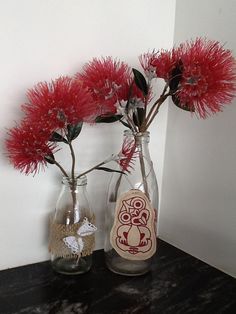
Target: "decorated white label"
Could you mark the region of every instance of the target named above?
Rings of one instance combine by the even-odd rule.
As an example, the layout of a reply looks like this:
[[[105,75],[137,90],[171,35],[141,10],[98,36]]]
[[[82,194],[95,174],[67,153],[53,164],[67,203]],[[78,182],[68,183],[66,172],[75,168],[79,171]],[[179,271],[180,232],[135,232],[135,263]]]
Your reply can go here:
[[[110,240],[113,247],[121,257],[131,260],[144,260],[150,258],[156,251],[156,242],[155,219],[155,210],[154,210],[145,194],[139,190],[131,190],[128,192],[123,194],[118,200],[116,205],[114,221],[110,236]]]

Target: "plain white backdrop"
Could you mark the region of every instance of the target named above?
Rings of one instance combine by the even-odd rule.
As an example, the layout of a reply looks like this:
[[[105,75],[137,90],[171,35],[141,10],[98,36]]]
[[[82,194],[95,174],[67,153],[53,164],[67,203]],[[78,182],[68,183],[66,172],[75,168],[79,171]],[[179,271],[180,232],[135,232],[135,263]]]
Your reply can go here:
[[[35,176],[21,174],[11,166],[5,156],[4,141],[6,137],[6,128],[14,126],[14,121],[18,121],[21,117],[20,105],[25,102],[25,94],[27,90],[40,81],[48,81],[63,75],[71,75],[80,70],[84,63],[95,57],[111,55],[129,63],[133,67],[139,67],[138,58],[140,54],[159,47],[168,48],[172,46],[174,27],[175,1],[161,1],[151,0],[147,2],[140,0],[102,0],[98,1],[92,0],[10,0],[0,2],[0,134],[1,138],[0,157],[0,171],[1,175],[0,188],[0,269],[22,265],[45,260],[49,258],[47,250],[48,222],[49,213],[53,211],[60,186],[60,176],[56,168],[51,166],[43,172]],[[76,151],[78,159],[78,168],[84,170],[109,156],[111,153],[119,151],[122,140],[123,127],[116,125],[86,126],[76,142]],[[96,249],[103,247],[103,227],[107,185],[109,181],[109,175],[101,172],[88,175],[88,193],[92,207],[96,215],[98,228]],[[167,113],[167,105],[152,129],[151,150],[161,190],[161,188]],[[59,160],[67,166],[69,159],[69,152],[63,150],[58,153]]]
[[[199,120],[184,112],[180,111],[173,106],[169,106],[163,183],[159,230],[161,237],[167,241],[214,266],[236,277],[236,141],[235,137],[236,129],[236,98],[230,106],[225,107],[224,112],[205,120]],[[225,48],[231,49],[236,57],[236,39],[234,30],[236,18],[236,0],[230,0],[200,0],[196,1],[182,0],[176,0],[176,15],[174,40],[176,44],[191,38],[201,36],[217,40],[225,44]]]

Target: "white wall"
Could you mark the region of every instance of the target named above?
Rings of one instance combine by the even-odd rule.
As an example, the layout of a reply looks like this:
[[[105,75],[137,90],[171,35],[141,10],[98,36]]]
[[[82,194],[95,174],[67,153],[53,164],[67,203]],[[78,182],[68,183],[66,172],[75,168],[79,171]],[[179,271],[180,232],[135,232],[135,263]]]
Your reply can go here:
[[[225,109],[224,112],[204,121],[196,118],[178,109],[173,105],[169,107],[165,157],[162,200],[160,215],[159,233],[163,239],[216,267],[236,277],[236,162],[236,143],[235,139],[236,127],[236,101]],[[236,17],[236,0],[224,0],[176,0],[175,42],[178,43],[197,36],[204,36],[221,41],[228,48],[233,50],[235,56],[236,52],[235,21]]]
[[[9,163],[4,155],[4,142],[6,135],[6,128],[12,127],[21,116],[19,105],[25,102],[25,91],[38,82],[55,78],[61,75],[73,74],[81,68],[84,63],[94,57],[111,55],[129,62],[131,66],[138,66],[138,55],[156,47],[168,48],[172,46],[174,27],[175,0],[149,0],[148,2],[140,0],[86,0],[9,0],[0,2],[0,101],[0,134],[1,138],[0,157],[0,198],[1,202],[0,215],[0,269],[22,265],[45,260],[49,258],[47,251],[47,227],[48,215],[53,209],[60,185],[58,171],[51,166],[45,172],[33,177],[18,173]],[[86,127],[77,142],[77,151],[79,157],[81,169],[85,169],[106,157],[111,153],[118,150],[121,143],[122,131],[120,126],[105,126]],[[88,190],[92,205],[97,217],[99,231],[97,235],[97,248],[102,248],[102,232],[105,203],[105,194],[109,175],[93,173],[89,177]],[[167,112],[165,108],[152,129],[151,150],[158,178],[161,186]],[[59,157],[62,161],[68,162],[68,152],[60,152]]]

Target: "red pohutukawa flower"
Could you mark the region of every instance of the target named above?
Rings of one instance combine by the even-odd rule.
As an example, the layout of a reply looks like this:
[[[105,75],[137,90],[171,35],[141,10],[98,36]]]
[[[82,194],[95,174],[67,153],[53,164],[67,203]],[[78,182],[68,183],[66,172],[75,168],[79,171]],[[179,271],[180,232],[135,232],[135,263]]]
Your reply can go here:
[[[179,60],[179,50],[177,49],[173,49],[169,51],[163,50],[159,52],[148,53],[142,54],[139,58],[141,65],[143,68],[147,77],[151,79],[152,78],[164,78],[167,82],[170,78],[172,70],[174,69],[176,65]]]
[[[23,121],[20,126],[16,126],[9,131],[9,136],[6,141],[6,145],[8,156],[14,167],[21,171],[27,174],[32,173],[36,174],[39,170],[40,166],[43,167],[47,165],[46,158],[52,156],[53,152],[55,152],[56,146],[53,142],[48,142],[49,134],[38,125],[31,126],[27,121]]]
[[[83,82],[83,86],[87,87],[91,91],[93,98],[97,103],[98,109],[97,115],[112,114],[116,113],[116,105],[118,101],[124,100],[128,100],[128,89],[127,87],[131,81],[131,71],[127,64],[123,62],[117,61],[112,59],[112,57],[108,57],[106,58],[98,59],[94,59],[90,62],[85,65],[82,72],[76,75],[77,79]]]
[[[127,137],[124,142],[122,146],[121,153],[120,151],[119,156],[120,158],[118,162],[123,172],[130,172],[130,171],[132,168],[134,161],[134,159],[139,155],[135,152],[136,150],[135,140],[133,138],[129,138]]]
[[[236,88],[235,84],[236,76],[236,64],[231,52],[222,47],[219,42],[199,38],[194,41],[180,45],[179,50],[182,66],[182,76],[178,90],[176,95],[182,105],[189,107],[190,111],[194,111],[202,118],[206,118],[211,113],[215,113],[221,111],[224,104],[230,103],[235,95]]]
[[[219,42],[200,38],[195,39],[197,40],[184,43],[179,46],[172,49],[170,51],[164,50],[158,53],[144,54],[140,57],[141,64],[147,76],[152,73],[153,77],[163,78],[168,84],[178,76],[179,80],[175,90],[172,92],[179,106],[194,112],[203,119],[209,115],[221,111],[223,105],[230,103],[235,95],[236,88],[235,84],[236,76],[236,63],[231,51],[224,49]]]
[[[153,51],[152,53],[145,53],[139,56],[139,60],[142,67],[145,73],[145,74],[149,80],[150,80],[157,77],[156,72],[156,70],[152,63],[153,63],[157,56],[157,52]]]
[[[68,123],[73,125],[81,121],[91,122],[94,118],[96,110],[96,106],[89,91],[84,88],[81,83],[76,80],[69,77],[61,77],[49,83],[45,82],[38,83],[34,88],[29,90],[27,94],[29,102],[23,106],[23,109],[26,113],[29,120],[34,123],[43,122],[44,128],[53,131],[64,128]]]

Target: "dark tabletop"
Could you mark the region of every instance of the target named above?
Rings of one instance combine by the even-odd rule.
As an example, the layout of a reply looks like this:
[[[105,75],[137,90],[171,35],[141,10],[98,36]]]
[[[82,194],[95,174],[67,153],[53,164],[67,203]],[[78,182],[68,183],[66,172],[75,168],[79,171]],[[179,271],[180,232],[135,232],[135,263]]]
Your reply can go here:
[[[152,271],[145,275],[137,277],[127,277],[114,274],[105,268],[103,250],[94,252],[94,265],[89,273],[75,276],[67,276],[54,273],[50,266],[50,262],[45,262],[3,271],[0,272],[0,314],[15,313],[27,313],[31,314],[42,313],[48,314],[86,313],[93,314],[138,313],[142,314],[195,313],[231,313],[236,314],[236,280],[231,277],[166,243],[159,240],[159,248],[154,260]]]

